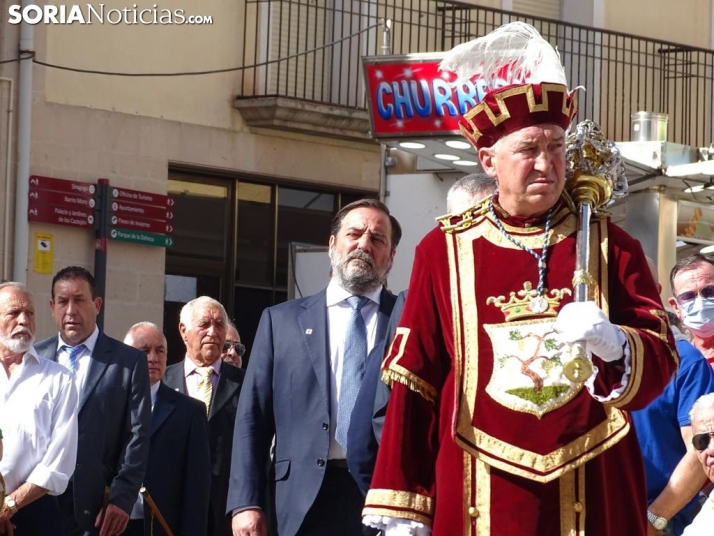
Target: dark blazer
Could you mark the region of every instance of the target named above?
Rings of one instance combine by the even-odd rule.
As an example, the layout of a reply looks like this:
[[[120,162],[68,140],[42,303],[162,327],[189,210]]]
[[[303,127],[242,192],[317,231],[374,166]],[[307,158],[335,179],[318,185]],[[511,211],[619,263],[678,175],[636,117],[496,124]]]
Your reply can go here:
[[[149,449],[149,437],[151,421],[151,404],[147,360],[144,353],[100,332],[96,343],[80,398],[78,418],[78,442],[77,463],[73,478],[73,495],[75,518],[81,530],[93,531],[95,519],[102,506],[105,487],[110,486],[109,502],[130,514],[144,477]],[[40,356],[56,361],[57,335],[36,344],[35,348]]]
[[[278,535],[295,535],[320,490],[325,473],[330,441],[330,365],[326,296],[324,291],[308,297],[290,301],[266,309],[263,313],[254,342],[236,422],[228,507],[228,511],[250,507],[259,507],[266,511],[266,498],[274,499]],[[383,338],[395,298],[387,291],[381,292],[376,345]],[[269,486],[266,468],[274,434],[276,439],[274,461],[271,466]]]
[[[236,419],[236,410],[241,389],[246,371],[230,365],[222,364],[217,386],[214,392],[208,420],[209,444],[212,476],[210,493],[208,534],[212,536],[223,536],[230,535],[229,523],[226,518],[226,506],[233,440],[233,430]],[[184,360],[167,368],[163,381],[167,385],[183,394],[187,394],[184,372]]]
[[[149,459],[144,484],[175,536],[205,536],[207,529],[211,473],[206,411],[204,403],[181,394],[160,383],[152,415]],[[158,520],[154,519],[152,528],[151,510],[145,500],[144,507],[145,534],[166,535]]]
[[[372,424],[378,425],[380,436],[384,413],[374,419],[376,396],[386,390],[388,398],[389,389],[381,380],[381,365],[398,326],[404,305],[407,291],[403,291],[398,296],[391,314],[385,337],[381,344],[376,346],[369,355],[362,384],[350,420],[350,427],[348,431],[348,441],[347,461],[350,472],[365,496],[369,489],[376,461],[379,439]],[[386,401],[377,403],[383,406],[386,413]]]

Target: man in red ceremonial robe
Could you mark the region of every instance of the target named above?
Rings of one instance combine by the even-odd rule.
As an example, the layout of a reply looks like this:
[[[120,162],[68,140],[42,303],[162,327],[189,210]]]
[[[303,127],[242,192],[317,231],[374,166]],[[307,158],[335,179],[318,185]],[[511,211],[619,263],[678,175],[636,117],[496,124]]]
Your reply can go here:
[[[661,302],[639,243],[599,213],[590,224],[590,301],[574,302],[573,294],[578,216],[565,190],[565,131],[576,111],[575,93],[526,66],[530,80],[492,89],[482,102],[465,114],[461,132],[476,146],[483,169],[498,180],[498,193],[457,217],[445,218],[417,247],[407,303],[385,363],[383,377],[393,387],[373,479],[364,510],[365,523],[385,530],[385,534],[449,536],[643,536],[647,535],[646,501],[643,463],[628,411],[643,408],[662,391],[677,368],[678,358]],[[582,382],[567,379],[574,343],[584,344],[594,373]]]

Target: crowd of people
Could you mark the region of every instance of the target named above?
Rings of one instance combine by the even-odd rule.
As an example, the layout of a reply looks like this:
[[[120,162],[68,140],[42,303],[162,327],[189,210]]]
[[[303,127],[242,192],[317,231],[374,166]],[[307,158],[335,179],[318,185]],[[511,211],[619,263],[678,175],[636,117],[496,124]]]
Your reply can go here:
[[[658,275],[638,242],[600,213],[593,217],[590,243],[578,244],[579,219],[566,190],[566,131],[578,109],[575,91],[569,91],[556,52],[523,23],[510,24],[502,47],[500,30],[447,56],[446,65],[460,75],[490,65],[496,55],[537,51],[535,64],[512,57],[490,66],[491,73],[516,78],[488,89],[482,101],[463,116],[462,132],[475,146],[484,174],[460,178],[448,195],[448,213],[417,247],[409,289],[395,297],[386,283],[402,234],[401,225],[382,202],[367,198],[344,206],[333,218],[329,241],[330,280],[323,292],[270,307],[263,312],[246,369],[241,368],[246,348],[220,302],[202,295],[183,306],[178,327],[185,346],[185,359],[167,367],[167,340],[158,325],[143,321],[132,325],[121,343],[96,326],[102,302],[90,271],[72,265],[53,276],[50,309],[59,333],[36,343],[33,294],[21,282],[0,283],[0,421],[4,451],[0,466],[7,496],[0,512],[0,534],[35,535],[355,536],[359,535],[414,536],[711,535],[714,520],[714,370],[707,361],[714,355],[714,259],[700,254],[677,262],[669,275],[670,311],[664,309]],[[577,248],[589,248],[589,295],[582,302],[573,296]],[[592,373],[569,374],[574,357],[591,365]]]

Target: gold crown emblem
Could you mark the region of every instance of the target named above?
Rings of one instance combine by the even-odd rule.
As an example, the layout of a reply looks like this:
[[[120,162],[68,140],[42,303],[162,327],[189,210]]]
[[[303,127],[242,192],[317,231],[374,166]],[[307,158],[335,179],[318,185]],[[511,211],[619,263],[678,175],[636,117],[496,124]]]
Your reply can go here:
[[[510,293],[510,299],[506,302],[505,296],[489,297],[486,302],[488,304],[493,304],[500,308],[504,314],[506,321],[513,321],[524,318],[535,316],[556,316],[560,302],[564,295],[572,295],[571,290],[567,288],[561,289],[555,289],[542,295],[538,294],[537,290],[533,289],[531,282],[525,282],[523,290],[516,291]]]

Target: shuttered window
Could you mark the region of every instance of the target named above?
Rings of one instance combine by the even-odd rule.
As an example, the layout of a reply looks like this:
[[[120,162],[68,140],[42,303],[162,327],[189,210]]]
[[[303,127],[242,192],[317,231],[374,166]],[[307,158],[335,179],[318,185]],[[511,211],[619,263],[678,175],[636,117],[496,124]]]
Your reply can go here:
[[[561,10],[561,0],[512,0],[512,11],[539,17],[542,17],[560,20]]]

